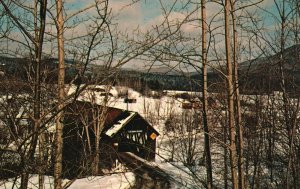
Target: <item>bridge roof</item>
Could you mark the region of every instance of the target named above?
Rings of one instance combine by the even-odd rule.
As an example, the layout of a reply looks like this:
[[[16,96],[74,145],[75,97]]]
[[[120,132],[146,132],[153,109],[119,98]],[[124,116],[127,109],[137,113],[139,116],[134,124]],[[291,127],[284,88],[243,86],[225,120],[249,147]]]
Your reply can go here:
[[[111,137],[117,133],[129,122],[130,122],[130,120],[138,113],[134,112],[130,112],[130,114],[126,117],[123,119],[118,120],[115,124],[111,125],[113,126],[109,128],[105,133],[106,135]]]

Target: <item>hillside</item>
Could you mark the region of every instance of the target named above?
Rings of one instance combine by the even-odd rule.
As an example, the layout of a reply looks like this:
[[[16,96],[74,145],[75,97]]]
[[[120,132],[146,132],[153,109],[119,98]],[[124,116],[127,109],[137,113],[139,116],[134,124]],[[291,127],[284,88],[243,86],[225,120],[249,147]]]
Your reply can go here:
[[[241,63],[239,68],[240,76],[241,90],[249,93],[253,93],[257,90],[260,94],[265,93],[270,93],[276,90],[281,90],[281,73],[280,68],[282,64],[282,69],[287,91],[293,96],[299,93],[300,75],[300,64],[299,60],[300,50],[300,45],[295,45],[284,50],[282,54],[282,62],[280,62],[281,52],[274,55],[245,62]]]
[[[174,90],[197,91],[201,91],[201,82],[202,74],[197,72],[189,73],[179,73],[165,66],[160,68],[156,68],[152,70],[139,71],[126,68],[114,69],[106,70],[103,66],[93,65],[89,65],[85,74],[85,75],[80,78],[80,82],[85,82],[92,76],[98,77],[101,80],[105,80],[116,85],[128,86],[140,91],[142,91],[146,88],[157,90]],[[281,90],[280,81],[280,53],[271,56],[263,57],[243,62],[239,64],[239,75],[240,91],[245,94],[257,94],[271,93],[272,91]],[[299,57],[300,45],[295,45],[284,50],[283,55],[283,72],[285,77],[287,90],[292,95],[299,93],[300,77],[300,68]],[[0,57],[1,68],[7,75],[17,77],[23,80],[28,80],[28,66],[31,65],[29,60],[24,58],[14,58]],[[208,74],[208,79],[209,91],[214,92],[224,91],[226,86],[224,84],[224,76],[217,72],[209,69]],[[42,64],[42,73],[45,73],[46,81],[51,82],[56,82],[57,78],[56,69],[57,71],[57,59],[50,58],[44,60]],[[76,75],[82,63],[75,64],[75,60],[66,60],[66,82],[71,81]]]

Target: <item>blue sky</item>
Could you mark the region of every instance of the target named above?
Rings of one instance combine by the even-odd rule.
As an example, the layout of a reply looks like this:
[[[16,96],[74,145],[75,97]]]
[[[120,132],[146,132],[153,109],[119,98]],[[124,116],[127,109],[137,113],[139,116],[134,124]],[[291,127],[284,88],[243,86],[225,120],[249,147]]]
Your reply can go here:
[[[129,34],[138,27],[143,32],[145,32],[152,29],[152,26],[159,25],[164,21],[163,9],[159,0],[140,0],[133,4],[133,0],[109,0],[109,6],[114,16],[113,23],[118,23],[118,30],[125,31]],[[275,27],[275,19],[261,9],[264,9],[278,16],[278,14],[273,0],[265,0],[256,6],[246,7],[248,12],[255,13],[255,17],[263,19],[263,21],[267,34],[273,35]],[[224,32],[224,22],[222,8],[224,8],[216,3],[209,2],[207,5],[207,10],[208,22],[218,13],[220,14],[213,19],[218,20],[212,24],[212,28],[215,28],[214,32],[216,37],[215,39],[217,43],[216,46],[222,51],[224,48],[223,36]],[[187,8],[181,9],[188,0],[161,0],[162,4],[166,11],[169,11],[174,2],[176,2],[168,19],[171,22],[175,20],[183,20],[188,12],[196,9],[196,5],[192,4]],[[190,15],[190,18],[197,19],[189,23],[182,25],[181,30],[186,35],[194,36],[196,40],[200,40],[201,31],[200,24],[200,12],[199,10]],[[81,8],[88,6],[89,3],[94,2],[94,0],[67,0],[66,7],[72,9],[69,11],[75,11]],[[86,29],[84,24],[83,26],[79,26],[76,32],[84,32]],[[244,2],[244,4],[249,4],[260,0],[250,0],[248,1],[238,1],[239,3]],[[247,44],[247,40],[241,40],[242,43]],[[193,1],[199,3],[199,0],[195,0]],[[87,12],[89,15],[91,12]]]
[[[152,26],[159,25],[164,21],[164,17],[161,5],[159,0],[140,0],[133,4],[133,0],[109,0],[109,8],[114,16],[112,23],[117,24],[117,29],[121,31],[125,31],[129,34],[135,29],[139,27],[142,33],[152,29]],[[188,13],[196,8],[195,3],[187,7],[189,8],[181,9],[188,0],[161,0],[165,9],[168,11],[175,1],[176,3],[168,19],[171,23],[176,20],[180,22],[185,18]],[[221,20],[212,24],[212,27],[215,27],[216,39],[219,43],[216,47],[223,49],[223,36],[224,28],[223,30],[224,21],[223,17],[222,6],[211,2],[207,4],[207,8],[208,22],[217,12],[221,11],[217,18]],[[195,11],[189,18],[197,18],[197,20],[192,21],[181,26],[181,30],[184,35],[194,36],[196,40],[200,40],[201,31],[200,24],[200,11]],[[65,0],[65,16],[68,16],[77,11],[85,8],[95,2],[94,0]],[[246,8],[249,12],[253,12],[257,11],[255,16],[263,18],[265,26],[267,27],[267,31],[272,35],[274,31],[275,25],[274,18],[264,12],[256,6]],[[68,29],[65,33],[66,37],[70,37],[83,35],[88,32],[89,19],[86,23],[80,23],[75,29]],[[258,5],[273,13],[278,15],[274,4],[274,0],[265,0]],[[96,10],[90,9],[78,15],[80,17],[94,16]],[[49,27],[49,24],[46,29],[49,32],[55,32],[55,26]],[[55,46],[55,40],[53,43],[45,45],[46,49]],[[55,2],[54,0],[49,0],[49,6],[54,6]],[[25,1],[31,6],[33,1]],[[16,38],[22,34],[16,32]],[[73,20],[70,20],[70,25],[73,25]],[[199,0],[191,0],[199,3]],[[51,22],[49,18],[47,22]],[[55,9],[52,10],[55,14]],[[243,2],[249,3],[250,1]],[[259,1],[257,0],[251,0],[252,1]]]
[[[116,22],[119,23],[120,28],[135,28],[138,26],[148,28],[152,25],[159,24],[159,21],[162,21],[162,17],[163,11],[159,0],[140,0],[135,3],[131,0],[110,0],[109,4],[113,14],[116,15]],[[187,10],[179,11],[187,0],[161,0],[161,1],[166,9],[168,11],[173,3],[176,2],[174,9],[172,10],[173,14],[170,15],[170,19],[176,19],[176,17],[181,15],[178,13],[183,13]],[[88,6],[89,3],[93,2],[93,0],[67,0],[66,3],[66,7],[71,11],[75,11],[84,7]],[[255,6],[247,8],[250,12],[259,11],[260,15],[264,17],[266,26],[270,26],[274,25],[274,19]],[[276,8],[274,4],[273,0],[265,0],[258,5],[275,14],[277,13]],[[223,8],[215,3],[207,3],[207,12],[208,18],[213,15],[217,12]],[[190,10],[194,9],[196,5],[190,5]],[[252,0],[250,1],[245,1],[248,3],[257,1],[259,0]],[[199,14],[193,16],[200,18],[200,12],[197,13]],[[195,2],[200,2],[199,0],[195,0]],[[222,16],[222,13],[219,15]]]

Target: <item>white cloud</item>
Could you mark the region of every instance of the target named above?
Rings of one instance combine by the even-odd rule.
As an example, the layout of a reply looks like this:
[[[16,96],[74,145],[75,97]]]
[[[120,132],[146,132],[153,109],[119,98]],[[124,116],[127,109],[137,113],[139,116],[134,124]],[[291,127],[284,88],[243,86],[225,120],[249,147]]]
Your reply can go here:
[[[114,1],[110,1],[109,8],[112,12],[114,19],[114,21],[113,22],[118,24],[119,29],[125,30],[129,30],[137,28],[138,26],[142,24],[142,14],[141,7],[139,2],[137,3],[132,4],[132,1],[128,0],[116,1],[118,0],[112,0]]]

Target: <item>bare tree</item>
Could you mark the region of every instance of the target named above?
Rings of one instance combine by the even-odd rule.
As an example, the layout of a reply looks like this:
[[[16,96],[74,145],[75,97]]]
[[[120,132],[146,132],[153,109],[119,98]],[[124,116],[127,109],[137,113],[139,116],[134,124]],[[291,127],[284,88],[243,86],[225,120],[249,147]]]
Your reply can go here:
[[[34,52],[35,57],[33,62],[35,67],[34,71],[35,75],[34,84],[34,122],[33,135],[30,147],[28,152],[28,156],[25,160],[25,165],[28,160],[33,159],[35,153],[36,147],[38,140],[38,132],[40,125],[40,95],[41,97],[40,90],[41,92],[40,83],[40,66],[42,58],[43,46],[44,35],[46,20],[46,14],[47,0],[40,2],[39,11],[40,9],[39,20],[39,27],[37,22],[38,16],[38,4],[36,0],[34,3],[34,8],[33,15],[35,19],[34,22],[34,26],[35,30],[34,35],[31,35],[23,26],[17,19],[10,10],[8,6],[2,1],[0,2],[9,16],[17,26],[25,35],[32,43],[34,46]],[[25,169],[22,175],[22,179],[21,188],[27,188],[28,178],[28,173]],[[42,185],[42,178],[39,183]]]
[[[238,141],[238,168],[239,184],[239,188],[241,189],[245,188],[244,176],[243,161],[243,147],[244,149],[243,142],[243,130],[241,113],[240,96],[239,82],[238,71],[238,61],[237,57],[238,49],[238,37],[236,13],[235,6],[235,2],[231,2],[231,11],[233,35],[233,56],[234,76],[234,80],[235,102],[236,118],[236,122],[238,134],[237,133]]]
[[[208,91],[207,90],[207,59],[206,34],[206,6],[205,8],[206,2],[207,1],[203,0],[201,1],[202,29],[202,72],[203,78],[202,80],[203,84],[202,88],[203,108],[203,125],[204,129],[205,145],[206,162],[207,174],[207,188],[211,189],[212,188],[213,188],[212,165],[211,159],[210,144],[209,128],[207,120],[208,105],[207,96]]]
[[[235,189],[239,188],[238,187],[237,166],[236,139],[236,134],[234,120],[234,92],[233,83],[232,64],[231,60],[230,39],[229,20],[231,8],[230,7],[230,0],[226,0],[225,3],[224,11],[225,15],[225,40],[227,71],[227,84],[228,106],[228,113],[229,118],[228,122],[230,135],[230,155],[232,182],[232,187]]]
[[[63,8],[63,4],[62,0],[57,0],[56,2],[57,16],[57,20],[56,24],[57,30],[58,52],[58,59],[59,63],[58,70],[58,109],[59,113],[57,114],[56,121],[56,138],[55,147],[54,174],[54,188],[57,189],[61,189],[62,187],[62,157],[63,141],[62,137],[63,131],[63,113],[62,109],[64,105],[65,93],[64,89],[65,87],[65,81],[64,83],[65,77],[65,67],[64,63],[65,59],[64,38],[64,29]]]

